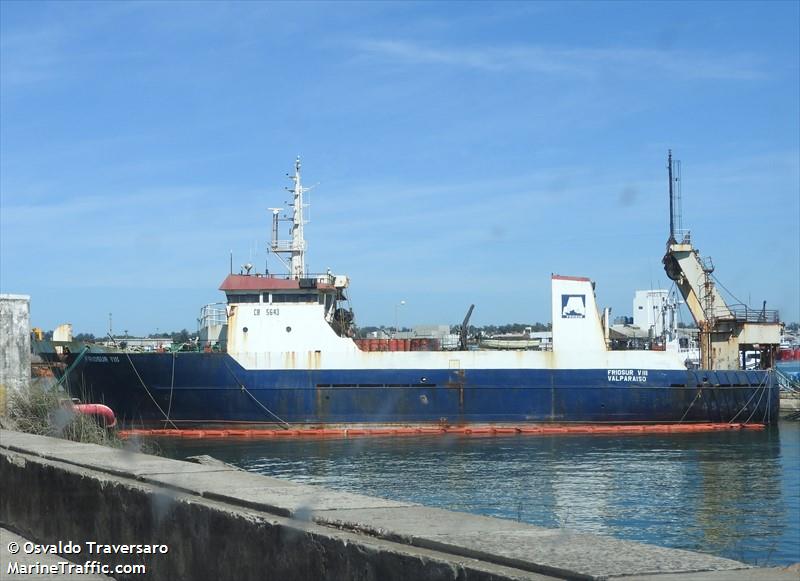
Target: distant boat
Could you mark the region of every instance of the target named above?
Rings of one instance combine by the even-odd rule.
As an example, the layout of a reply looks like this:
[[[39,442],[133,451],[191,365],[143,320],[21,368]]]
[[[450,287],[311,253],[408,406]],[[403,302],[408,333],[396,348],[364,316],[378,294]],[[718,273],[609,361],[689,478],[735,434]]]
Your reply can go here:
[[[800,361],[800,346],[792,344],[782,344],[779,350],[778,355],[778,361],[783,362]]]

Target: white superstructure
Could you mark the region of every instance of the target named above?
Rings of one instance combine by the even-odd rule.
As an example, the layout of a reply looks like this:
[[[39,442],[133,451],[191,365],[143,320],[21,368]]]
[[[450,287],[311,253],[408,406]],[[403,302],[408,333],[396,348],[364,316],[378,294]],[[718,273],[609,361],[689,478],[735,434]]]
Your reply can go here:
[[[633,325],[648,332],[649,337],[660,337],[665,334],[672,334],[676,323],[676,303],[670,299],[668,290],[659,289],[657,290],[636,290],[633,305]]]
[[[486,350],[415,351],[393,350],[386,352],[364,351],[352,338],[352,312],[343,306],[349,281],[346,276],[331,273],[309,274],[305,266],[304,211],[303,194],[309,190],[302,186],[299,157],[295,162],[293,182],[292,218],[280,218],[281,209],[273,209],[273,236],[270,249],[288,269],[286,276],[252,273],[230,274],[219,288],[227,295],[226,315],[227,325],[216,325],[227,333],[226,350],[245,369],[609,369],[684,369],[684,360],[674,353],[645,351],[616,351],[609,349],[605,330],[596,303],[593,284],[589,278],[552,275],[552,351],[505,352]],[[279,240],[279,223],[282,219],[291,222],[291,240]]]

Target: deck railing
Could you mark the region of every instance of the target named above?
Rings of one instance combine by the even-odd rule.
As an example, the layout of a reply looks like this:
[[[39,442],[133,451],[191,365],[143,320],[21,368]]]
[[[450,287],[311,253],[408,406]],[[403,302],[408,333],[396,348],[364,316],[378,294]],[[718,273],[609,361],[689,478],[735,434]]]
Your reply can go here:
[[[199,324],[199,328],[203,328],[217,325],[221,326],[227,324],[227,311],[225,303],[213,303],[205,305],[201,309],[201,314]]]
[[[712,312],[708,314],[719,320],[734,320],[738,322],[763,323],[780,323],[779,310],[769,309],[755,309],[743,304],[734,304],[727,307],[712,309]]]

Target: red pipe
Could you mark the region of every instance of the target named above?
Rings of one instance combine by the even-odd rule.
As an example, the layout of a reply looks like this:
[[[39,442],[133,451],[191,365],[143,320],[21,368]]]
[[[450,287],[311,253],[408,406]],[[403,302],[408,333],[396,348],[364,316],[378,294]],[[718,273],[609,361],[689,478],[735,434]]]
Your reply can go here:
[[[75,412],[84,415],[93,416],[102,427],[111,428],[115,427],[117,422],[114,412],[109,407],[102,404],[96,404],[91,403],[87,404],[74,404],[73,407]]]

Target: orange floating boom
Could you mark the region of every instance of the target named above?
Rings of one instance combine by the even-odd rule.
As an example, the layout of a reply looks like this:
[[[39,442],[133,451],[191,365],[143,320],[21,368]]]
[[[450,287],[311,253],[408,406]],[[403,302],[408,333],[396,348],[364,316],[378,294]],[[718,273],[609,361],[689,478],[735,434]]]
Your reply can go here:
[[[290,438],[311,438],[334,437],[338,438],[384,436],[445,435],[477,436],[540,435],[630,435],[660,433],[691,433],[721,431],[752,430],[764,430],[765,424],[758,423],[694,423],[692,424],[651,424],[613,425],[527,425],[519,426],[421,427],[330,428],[292,429],[287,430],[261,429],[246,430],[242,429],[138,429],[119,430],[119,434],[121,438],[144,437],[169,437],[219,439]]]

